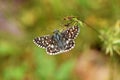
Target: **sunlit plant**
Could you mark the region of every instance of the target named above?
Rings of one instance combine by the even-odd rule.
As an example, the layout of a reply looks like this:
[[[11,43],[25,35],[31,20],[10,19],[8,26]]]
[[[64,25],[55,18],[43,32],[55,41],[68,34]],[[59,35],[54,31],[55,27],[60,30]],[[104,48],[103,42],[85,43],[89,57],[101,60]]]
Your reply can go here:
[[[100,33],[101,33],[99,37],[101,40],[103,44],[103,49],[105,50],[106,54],[110,54],[111,56],[115,53],[119,54],[120,56],[120,21],[116,21],[118,22],[115,24],[115,26],[105,29],[101,30]]]

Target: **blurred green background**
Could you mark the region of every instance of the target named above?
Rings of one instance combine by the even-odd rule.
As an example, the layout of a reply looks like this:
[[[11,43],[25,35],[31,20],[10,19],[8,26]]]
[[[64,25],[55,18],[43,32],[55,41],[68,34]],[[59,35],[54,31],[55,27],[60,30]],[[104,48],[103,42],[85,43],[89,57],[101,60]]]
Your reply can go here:
[[[105,55],[105,51],[104,48],[109,53],[113,54],[114,48],[112,52],[111,50],[113,46],[107,47],[107,43],[106,42],[104,46],[100,45],[105,43],[101,42],[99,36],[101,36],[102,35],[96,33],[95,31],[90,28],[86,26],[84,27],[80,27],[80,33],[76,40],[76,44],[75,48],[70,51],[69,52],[53,56],[47,55],[45,50],[38,47],[33,43],[33,39],[38,36],[40,36],[50,34],[52,35],[53,31],[57,29],[62,30],[64,26],[63,25],[64,21],[63,18],[67,16],[74,16],[79,17],[79,19],[84,21],[85,22],[90,25],[98,31],[102,29],[104,34],[108,30],[109,32],[105,34],[107,34],[107,38],[110,37],[110,42],[111,40],[111,34],[112,34],[110,30],[108,29],[112,27],[112,31],[115,27],[115,25],[119,27],[116,28],[120,33],[120,20],[119,22],[120,16],[120,0],[0,0],[0,80],[120,80],[119,74],[120,75],[119,69],[118,65],[119,61],[115,59],[120,57],[117,54],[116,57],[111,59],[109,55]],[[119,53],[120,49],[120,36],[117,36],[117,41],[119,45],[115,46],[115,53]],[[115,38],[112,37],[113,42]],[[103,28],[106,28],[105,31]],[[110,66],[114,64],[114,66]]]

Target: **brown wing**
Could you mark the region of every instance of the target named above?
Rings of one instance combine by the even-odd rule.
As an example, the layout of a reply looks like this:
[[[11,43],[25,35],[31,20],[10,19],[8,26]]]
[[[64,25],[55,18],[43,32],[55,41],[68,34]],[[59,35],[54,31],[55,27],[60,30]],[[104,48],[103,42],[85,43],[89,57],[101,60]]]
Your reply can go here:
[[[77,36],[80,30],[78,26],[74,26],[72,27],[71,27],[66,30],[62,31],[62,33],[61,33],[63,36],[63,38],[71,39],[75,39]]]
[[[75,44],[74,40],[68,40],[66,44],[65,46],[64,44],[65,50],[65,52],[71,50],[73,47],[74,49]]]
[[[47,54],[51,55],[55,55],[60,53],[61,51],[61,49],[57,46],[59,45],[52,45],[54,44],[51,45],[46,48]]]
[[[52,40],[51,36],[47,35],[46,36],[38,37],[36,37],[33,41],[34,43],[40,47],[45,48],[49,46],[51,43],[52,45]]]

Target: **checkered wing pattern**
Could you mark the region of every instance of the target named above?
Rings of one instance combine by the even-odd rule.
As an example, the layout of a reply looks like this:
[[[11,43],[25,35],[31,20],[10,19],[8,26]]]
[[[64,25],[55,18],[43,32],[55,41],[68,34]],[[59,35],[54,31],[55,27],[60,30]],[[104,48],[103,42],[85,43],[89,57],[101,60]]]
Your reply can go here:
[[[38,37],[36,37],[33,41],[35,44],[42,48],[46,48],[53,43],[53,41],[51,37],[52,36],[47,35],[46,36]]]
[[[47,54],[51,55],[55,55],[61,52],[61,50],[58,45],[53,44],[49,46],[46,48],[46,50]]]
[[[62,32],[63,38],[71,39],[75,39],[79,33],[80,30],[78,26],[75,26],[71,27],[66,30]]]
[[[36,45],[38,45],[38,46],[46,49],[47,54],[51,55],[55,55],[61,53],[71,50],[73,47],[74,49],[75,44],[74,40],[77,36],[79,32],[79,27],[78,26],[74,26],[69,28],[68,28],[60,33],[58,36],[59,36],[60,40],[56,40],[58,41],[55,40],[59,38],[57,37],[53,37],[53,34],[52,36],[48,35],[47,36],[37,37],[33,40]]]
[[[73,47],[74,49],[75,44],[74,40],[68,40],[66,44],[67,45],[64,45],[65,50],[64,48],[64,50],[65,52],[71,50]]]

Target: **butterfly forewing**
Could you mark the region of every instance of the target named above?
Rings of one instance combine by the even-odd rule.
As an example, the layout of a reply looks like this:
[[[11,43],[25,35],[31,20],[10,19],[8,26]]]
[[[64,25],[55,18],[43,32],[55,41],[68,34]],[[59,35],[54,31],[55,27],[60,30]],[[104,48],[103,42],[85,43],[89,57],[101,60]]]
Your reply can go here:
[[[63,37],[69,39],[75,39],[76,38],[78,34],[80,29],[79,28],[78,26],[75,26],[71,27],[66,30],[62,32]]]
[[[52,45],[52,40],[51,36],[47,35],[48,36],[37,37],[33,40],[35,44],[39,46],[40,47],[44,48],[48,47],[51,43]]]

